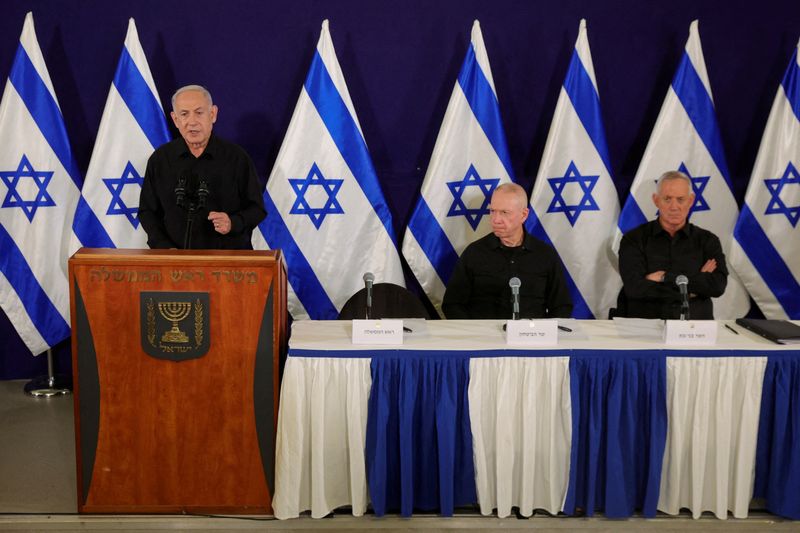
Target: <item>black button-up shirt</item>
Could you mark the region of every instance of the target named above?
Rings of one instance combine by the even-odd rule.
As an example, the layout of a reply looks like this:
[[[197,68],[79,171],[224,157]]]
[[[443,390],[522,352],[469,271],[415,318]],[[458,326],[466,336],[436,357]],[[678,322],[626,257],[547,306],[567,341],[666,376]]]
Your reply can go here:
[[[630,317],[673,319],[680,317],[681,295],[675,280],[678,275],[687,275],[690,310],[690,319],[713,319],[713,307],[711,298],[721,296],[726,288],[728,272],[724,254],[719,240],[713,233],[688,223],[672,236],[662,228],[657,219],[638,227],[625,234],[620,244],[619,255],[619,266],[627,308],[626,315]],[[712,257],[717,263],[716,271],[709,273],[700,273],[702,266]],[[664,270],[665,278],[662,283],[644,279],[647,274]]]
[[[448,283],[442,306],[445,316],[450,319],[489,319],[511,319],[513,307],[509,281],[513,276],[521,279],[520,296],[520,318],[569,317],[572,310],[572,304],[559,258],[552,247],[526,233],[521,246],[511,248],[503,245],[497,236],[491,233],[469,245],[462,254]]]
[[[194,217],[190,249],[252,249],[251,239],[252,231],[265,216],[262,193],[252,161],[243,149],[212,134],[204,151],[198,158],[193,155],[181,137],[159,147],[152,155],[148,161],[139,204],[139,219],[148,236],[148,245],[152,248],[183,248],[185,232],[187,225],[187,211],[177,205],[175,190],[179,177],[186,180],[187,200],[194,195],[201,179],[206,181],[209,192],[205,207],[198,210]],[[224,212],[231,218],[231,231],[224,236],[214,230],[213,223],[207,220],[210,211]]]

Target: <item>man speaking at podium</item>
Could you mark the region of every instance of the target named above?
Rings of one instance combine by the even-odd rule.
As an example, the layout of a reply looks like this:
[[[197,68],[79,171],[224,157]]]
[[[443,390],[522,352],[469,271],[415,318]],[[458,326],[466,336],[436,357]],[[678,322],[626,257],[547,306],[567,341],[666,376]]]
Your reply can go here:
[[[140,197],[138,217],[147,235],[149,248],[240,249],[252,249],[251,232],[266,215],[261,190],[252,160],[241,147],[223,140],[211,132],[218,112],[207,89],[198,85],[190,85],[178,89],[173,96],[171,116],[182,137],[160,146],[149,158]]]
[[[721,296],[726,288],[728,272],[720,241],[714,234],[688,222],[688,216],[695,199],[689,177],[678,171],[669,171],[659,178],[653,201],[658,209],[658,219],[643,224],[625,234],[621,241],[619,251],[619,268],[623,283],[623,296],[626,302],[624,314],[628,317],[674,319],[680,317],[683,300],[682,289],[688,300],[691,319],[713,319],[713,307],[711,298]]]
[[[524,229],[523,224],[529,214],[527,195],[522,187],[513,183],[505,183],[496,188],[491,198],[490,209],[492,232],[469,245],[462,254],[448,283],[441,308],[448,319],[508,319],[512,317],[512,295],[508,280],[516,276],[520,280],[519,295],[520,318],[569,317],[572,310],[572,304],[559,259],[555,250],[550,246],[528,234]]]

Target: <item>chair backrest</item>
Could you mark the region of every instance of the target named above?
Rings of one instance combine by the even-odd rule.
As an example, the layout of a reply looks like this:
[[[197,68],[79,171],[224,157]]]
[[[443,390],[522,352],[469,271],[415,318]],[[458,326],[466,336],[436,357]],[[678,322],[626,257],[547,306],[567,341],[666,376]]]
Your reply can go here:
[[[617,302],[617,307],[609,309],[609,314],[608,318],[612,319],[615,317],[627,317],[628,313],[627,304],[627,298],[624,291],[624,286],[620,291],[618,295]]]
[[[389,283],[378,283],[373,285],[372,296],[372,318],[420,318],[431,319],[430,314],[418,297],[403,287]],[[360,319],[365,318],[366,302],[366,289],[362,288],[351,297],[342,308],[337,319],[343,320]]]

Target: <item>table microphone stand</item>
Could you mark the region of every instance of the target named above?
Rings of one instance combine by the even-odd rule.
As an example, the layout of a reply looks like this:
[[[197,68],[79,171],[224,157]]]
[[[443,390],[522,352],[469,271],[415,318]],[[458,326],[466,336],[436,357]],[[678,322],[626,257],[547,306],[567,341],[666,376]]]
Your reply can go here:
[[[690,312],[689,307],[688,300],[684,300],[681,305],[680,320],[690,320]]]
[[[372,318],[372,295],[374,279],[374,275],[370,272],[366,272],[363,276],[363,280],[365,284],[366,294],[366,301],[365,318],[368,320]]]

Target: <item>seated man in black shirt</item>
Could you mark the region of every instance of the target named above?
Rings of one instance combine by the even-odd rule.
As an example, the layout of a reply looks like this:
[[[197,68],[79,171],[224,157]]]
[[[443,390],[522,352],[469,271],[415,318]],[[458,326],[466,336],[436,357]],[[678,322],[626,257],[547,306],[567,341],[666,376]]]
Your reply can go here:
[[[497,187],[491,198],[490,210],[492,233],[470,244],[461,255],[447,286],[442,307],[447,319],[486,319],[491,318],[512,319],[512,294],[508,282],[513,276],[521,280],[520,295],[520,318],[569,317],[572,310],[572,304],[558,256],[553,248],[528,234],[524,229],[523,224],[529,213],[527,196],[523,188],[517,184],[507,183]]]
[[[721,296],[726,288],[728,271],[719,239],[712,233],[687,222],[689,212],[695,200],[689,177],[679,171],[670,171],[660,176],[653,200],[658,209],[658,218],[633,229],[623,236],[619,250],[619,268],[623,283],[623,296],[627,303],[625,314],[629,317],[673,319],[680,317],[681,301],[680,289],[675,282],[678,275],[685,275],[688,279],[690,319],[713,319],[713,308],[711,298]]]
[[[189,85],[180,89],[173,95],[171,116],[182,137],[165,144],[155,150],[148,161],[141,193],[138,216],[147,235],[149,248],[185,248],[206,249],[252,249],[251,239],[252,231],[265,216],[262,193],[252,161],[243,149],[212,134],[212,129],[217,116],[217,110],[208,91],[200,85]],[[187,231],[188,221],[187,210],[193,219],[191,237]],[[177,193],[176,188],[181,188],[183,192]],[[184,243],[188,235],[190,242]]]

